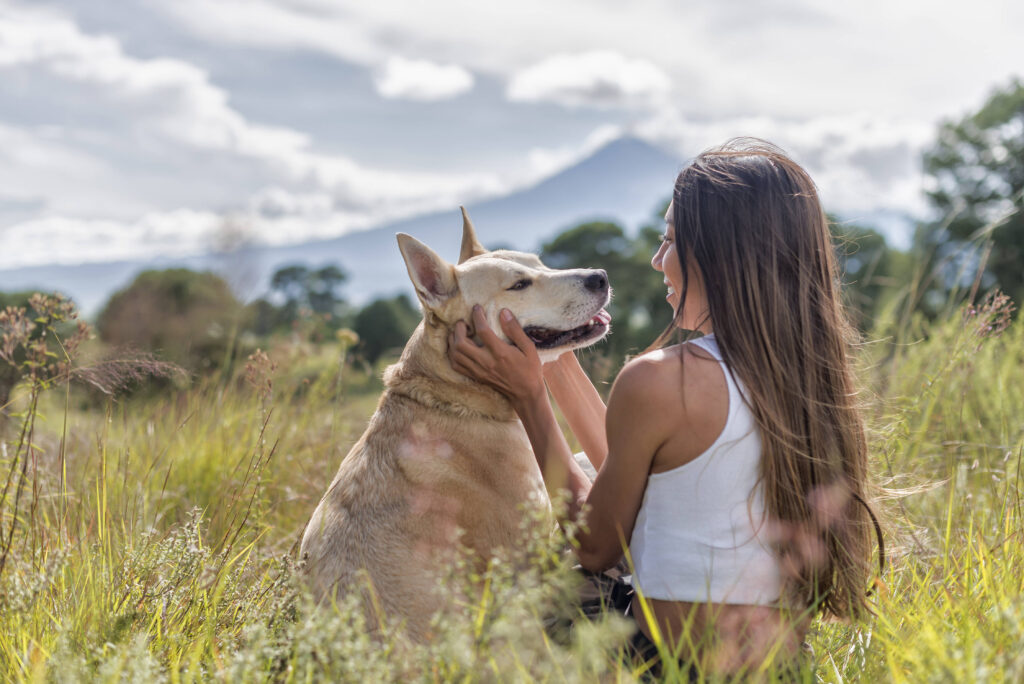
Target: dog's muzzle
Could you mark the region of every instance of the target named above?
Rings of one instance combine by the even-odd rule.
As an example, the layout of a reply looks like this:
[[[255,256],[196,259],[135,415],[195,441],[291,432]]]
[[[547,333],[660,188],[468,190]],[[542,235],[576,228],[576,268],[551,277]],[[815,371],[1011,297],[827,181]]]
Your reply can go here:
[[[602,309],[585,324],[569,330],[558,330],[536,326],[527,326],[523,330],[539,349],[550,349],[580,342],[585,342],[598,338],[607,332],[611,317],[606,310]],[[606,279],[604,287],[608,287]]]

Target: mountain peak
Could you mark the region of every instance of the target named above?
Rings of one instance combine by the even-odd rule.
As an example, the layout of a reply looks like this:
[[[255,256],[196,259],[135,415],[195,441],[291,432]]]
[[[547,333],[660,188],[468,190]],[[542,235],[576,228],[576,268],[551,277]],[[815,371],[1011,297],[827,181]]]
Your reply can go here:
[[[608,151],[619,152],[634,152],[653,153],[661,155],[665,154],[660,148],[642,139],[632,135],[624,135],[611,140],[597,150],[596,154]]]
[[[579,162],[582,164],[592,160],[604,162],[610,159],[618,161],[627,158],[634,163],[649,163],[660,166],[666,163],[674,163],[678,164],[682,161],[673,157],[660,148],[642,139],[627,135],[612,140],[599,148],[587,158]]]

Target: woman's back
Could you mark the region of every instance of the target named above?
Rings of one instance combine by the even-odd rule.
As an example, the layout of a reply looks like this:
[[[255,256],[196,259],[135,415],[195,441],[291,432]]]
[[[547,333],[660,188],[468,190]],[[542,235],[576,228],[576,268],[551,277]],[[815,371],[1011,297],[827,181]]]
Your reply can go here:
[[[677,399],[668,411],[679,416],[680,429],[656,452],[630,542],[630,553],[634,566],[634,584],[639,586],[662,635],[689,661],[714,661],[715,670],[734,671],[762,661],[777,645],[790,657],[798,652],[804,629],[785,618],[776,605],[781,583],[778,562],[767,544],[767,531],[762,523],[763,501],[756,490],[761,444],[754,417],[740,395],[742,388],[728,373],[712,335],[640,357],[658,369],[653,373],[668,387],[678,387]],[[651,637],[653,631],[636,596],[632,611],[644,633]],[[686,623],[689,637],[677,643]]]
[[[662,458],[655,458],[631,538],[630,551],[634,569],[634,581],[647,597],[663,600],[768,605],[777,603],[780,593],[780,575],[777,560],[771,551],[764,519],[764,503],[759,481],[761,442],[755,418],[741,396],[742,389],[725,367],[713,334],[686,344],[705,350],[718,364],[723,383],[700,391],[709,392],[679,407],[681,413],[701,415],[711,434],[718,428],[713,441],[696,456],[680,464],[666,448]],[[699,374],[716,370],[707,361],[688,353],[689,369]],[[724,421],[718,421],[723,395],[727,406]],[[694,384],[694,372],[688,381],[683,365],[683,387]],[[705,437],[695,440],[698,449]],[[687,394],[697,394],[694,387]]]

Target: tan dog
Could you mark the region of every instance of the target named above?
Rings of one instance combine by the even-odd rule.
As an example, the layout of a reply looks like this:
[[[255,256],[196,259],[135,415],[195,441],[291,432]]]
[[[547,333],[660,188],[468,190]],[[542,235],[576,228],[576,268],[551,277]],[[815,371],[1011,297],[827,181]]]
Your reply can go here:
[[[313,592],[322,600],[335,593],[357,589],[368,602],[367,578],[382,615],[372,617],[404,620],[408,635],[422,639],[431,616],[447,602],[438,585],[439,571],[452,560],[460,542],[484,559],[516,541],[524,505],[551,506],[525,431],[505,396],[452,370],[447,355],[447,338],[457,320],[470,321],[472,306],[481,304],[491,327],[501,336],[498,317],[502,308],[510,308],[537,346],[543,361],[552,360],[566,350],[589,345],[606,335],[610,318],[603,309],[611,295],[604,271],[547,269],[535,255],[503,250],[488,253],[479,243],[465,210],[460,264],[448,264],[425,245],[406,234],[398,234],[398,244],[425,314],[398,361],[384,372],[385,390],[365,432],[346,457],[306,527],[300,551]]]

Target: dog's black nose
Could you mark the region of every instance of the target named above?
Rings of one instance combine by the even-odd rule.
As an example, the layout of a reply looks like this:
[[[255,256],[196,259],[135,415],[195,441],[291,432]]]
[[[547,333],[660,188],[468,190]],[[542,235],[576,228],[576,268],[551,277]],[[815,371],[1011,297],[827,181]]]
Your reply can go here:
[[[602,291],[607,289],[608,285],[607,273],[603,270],[599,270],[588,276],[584,280],[584,287],[589,290],[594,291]]]

